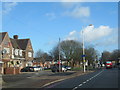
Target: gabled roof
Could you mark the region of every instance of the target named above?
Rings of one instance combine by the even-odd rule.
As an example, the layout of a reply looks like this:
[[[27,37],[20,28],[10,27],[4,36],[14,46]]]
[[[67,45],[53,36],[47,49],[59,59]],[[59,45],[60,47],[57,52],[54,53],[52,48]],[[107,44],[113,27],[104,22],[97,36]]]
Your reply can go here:
[[[11,38],[10,38],[13,48],[17,49],[21,49],[20,48],[16,40]]]
[[[4,38],[7,33],[8,32],[0,32],[0,44],[1,44]]]
[[[14,39],[10,38],[11,42],[13,46],[13,48],[18,49],[20,49],[25,50],[27,46],[28,42],[30,39]]]
[[[30,40],[29,38],[27,39],[16,39],[10,38],[10,40],[12,44],[13,48],[18,49],[26,50],[28,44]],[[0,32],[0,45],[4,39],[6,34],[8,33],[6,32]]]
[[[31,39],[17,39],[16,41],[19,46],[22,50],[25,50],[27,47],[28,41]]]

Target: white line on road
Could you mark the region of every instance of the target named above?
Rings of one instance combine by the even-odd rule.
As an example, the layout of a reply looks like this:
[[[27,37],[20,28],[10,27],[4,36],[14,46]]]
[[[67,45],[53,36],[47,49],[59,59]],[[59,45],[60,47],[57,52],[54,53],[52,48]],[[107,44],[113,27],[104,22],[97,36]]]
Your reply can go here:
[[[79,87],[76,87],[71,90],[74,90],[78,88]]]
[[[82,84],[78,85],[80,86],[84,85]]]
[[[84,82],[83,83],[83,84],[78,85],[79,87],[83,85],[84,84],[89,81],[96,77],[97,76],[105,70],[102,70],[102,71],[98,73]],[[78,87],[74,87],[76,88],[73,88],[73,90],[77,89]]]
[[[85,80],[88,82],[90,80]]]
[[[87,82],[82,82],[85,83]]]

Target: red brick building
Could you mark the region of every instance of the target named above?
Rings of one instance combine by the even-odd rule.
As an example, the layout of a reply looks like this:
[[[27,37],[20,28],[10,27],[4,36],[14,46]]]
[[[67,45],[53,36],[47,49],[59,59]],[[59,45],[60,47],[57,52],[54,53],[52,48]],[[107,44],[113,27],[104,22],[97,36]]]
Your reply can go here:
[[[0,34],[0,50],[1,54],[0,59],[1,62],[0,67],[2,68],[1,71],[2,69],[1,73],[4,74],[14,74],[19,73],[20,69],[23,67],[30,65],[31,61],[32,63],[33,57],[33,52],[34,54],[32,46],[30,39],[18,39],[18,35],[14,35],[13,38],[10,38],[7,32],[3,32],[1,33]]]

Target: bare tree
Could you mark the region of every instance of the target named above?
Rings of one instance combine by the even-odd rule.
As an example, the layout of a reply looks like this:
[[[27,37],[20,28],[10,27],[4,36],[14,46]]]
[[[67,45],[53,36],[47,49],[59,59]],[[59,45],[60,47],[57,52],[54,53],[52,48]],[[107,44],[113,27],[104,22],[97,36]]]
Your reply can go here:
[[[87,61],[88,59],[88,65],[93,64],[94,60],[97,60],[98,56],[98,53],[93,47],[89,47],[85,49],[86,59]]]
[[[103,51],[101,58],[101,59],[104,64],[107,60],[111,60],[111,53],[108,51]]]
[[[117,49],[115,50],[111,53],[111,55],[110,59],[116,61],[116,63],[118,63],[120,58],[120,50]]]
[[[43,51],[39,49],[36,53],[35,56],[37,62],[42,62],[43,66],[45,62],[47,57],[48,57],[48,54],[43,52]]]
[[[74,66],[74,65],[78,60],[78,63],[81,59],[82,51],[82,44],[79,42],[72,40],[64,40],[66,41],[62,41],[60,44],[60,53],[61,59],[67,59],[69,63],[71,63],[72,66]],[[52,54],[54,58],[57,59],[58,59],[59,53],[59,49],[57,44],[56,48],[55,46],[51,53],[51,56]]]

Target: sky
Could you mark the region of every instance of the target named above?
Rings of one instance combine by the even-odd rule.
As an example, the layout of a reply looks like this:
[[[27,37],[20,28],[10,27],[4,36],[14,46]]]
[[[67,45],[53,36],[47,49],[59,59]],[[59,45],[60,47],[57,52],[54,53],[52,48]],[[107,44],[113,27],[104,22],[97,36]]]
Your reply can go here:
[[[118,49],[118,3],[116,2],[76,2],[78,3],[72,2],[3,2],[2,5],[2,32],[8,32],[9,36],[13,38],[13,35],[18,35],[19,39],[30,38],[31,40],[34,51],[35,52],[40,49],[45,52],[50,52],[59,41],[60,37],[61,41],[66,40],[76,40],[80,42],[82,42],[82,31],[83,29],[85,40],[85,47],[92,46],[97,50],[100,52],[106,51],[110,51],[110,52],[116,49]],[[92,26],[88,25],[92,24]]]

